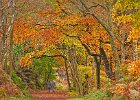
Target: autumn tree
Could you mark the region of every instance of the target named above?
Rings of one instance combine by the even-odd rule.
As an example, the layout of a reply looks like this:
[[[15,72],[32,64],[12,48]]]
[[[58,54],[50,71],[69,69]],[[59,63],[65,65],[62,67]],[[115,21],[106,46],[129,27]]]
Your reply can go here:
[[[15,17],[16,16],[15,7],[16,4],[14,3],[16,3],[15,0],[11,0],[5,1],[7,0],[1,0],[0,3],[0,8],[1,6],[0,13],[0,27],[1,27],[0,31],[1,35],[0,37],[1,49],[0,47],[1,55],[0,55],[2,67],[12,74],[13,64],[13,29]],[[8,60],[10,63],[10,64],[8,67],[7,62]]]
[[[110,43],[112,48],[113,54],[113,58],[115,66],[116,74],[116,75],[120,76],[119,74],[119,70],[120,62],[124,63],[125,53],[125,49],[123,45],[124,45],[124,39],[131,30],[130,26],[132,25],[128,24],[129,23],[133,23],[132,18],[131,20],[132,16],[130,15],[135,15],[138,10],[138,6],[139,2],[135,1],[128,0],[124,1],[115,0],[107,1],[109,0],[101,1],[96,1],[98,0],[90,1],[82,0],[76,1],[74,0],[62,2],[61,0],[57,0],[60,5],[61,5],[65,4],[66,5],[70,3],[74,5],[69,6],[65,6],[66,9],[62,9],[66,12],[69,13],[75,13],[80,12],[84,15],[86,15],[90,14],[93,18],[97,20],[97,21],[106,31],[110,39]],[[118,51],[119,47],[118,44],[120,44],[122,49],[121,48],[122,54],[121,56],[122,60],[121,62],[120,59]],[[67,10],[68,8],[72,8],[69,10]],[[118,34],[122,33],[124,34],[120,35]],[[125,22],[126,24],[124,25],[123,23]],[[123,33],[122,31],[122,26],[123,28]],[[75,10],[71,10],[73,9],[77,9]],[[118,19],[119,21],[115,20]],[[119,12],[119,16],[118,14]],[[120,21],[121,19],[121,23]],[[127,23],[127,27],[126,25]],[[120,28],[121,26],[121,30]],[[122,5],[124,6],[121,6]],[[120,8],[117,8],[118,7]],[[125,36],[124,35],[125,33]]]
[[[22,51],[24,52],[23,56],[19,59],[21,67],[31,66],[35,59],[45,57],[43,56],[50,57],[61,57],[65,59],[65,62],[62,61],[62,59],[58,62],[65,63],[65,67],[69,67],[73,81],[74,87],[75,85],[80,95],[82,86],[79,82],[81,76],[79,75],[78,70],[78,66],[81,64],[79,60],[81,58],[83,62],[85,56],[89,55],[93,57],[94,61],[93,61],[96,66],[97,88],[100,88],[100,69],[102,69],[100,65],[104,64],[104,69],[108,77],[111,78],[114,73],[113,72],[115,69],[115,74],[117,79],[119,79],[121,75],[120,75],[120,68],[121,64],[125,64],[128,56],[129,51],[127,45],[129,42],[134,44],[132,48],[134,49],[135,53],[133,53],[133,57],[135,60],[138,59],[138,53],[137,51],[138,45],[136,45],[139,39],[138,37],[139,31],[136,29],[140,27],[137,24],[135,28],[131,27],[135,25],[133,18],[138,19],[137,13],[139,13],[138,6],[139,2],[134,2],[130,0],[123,1],[117,0],[110,0],[112,1],[104,0],[77,0],[79,1],[73,0],[50,0],[46,1],[42,0],[27,1],[25,0],[23,4],[21,0],[18,6],[19,6],[17,18],[14,25],[14,43],[17,44],[24,45]],[[78,48],[82,48],[82,54],[79,59],[76,55],[79,55]],[[86,65],[88,65],[88,59],[86,59]],[[133,4],[129,4],[130,1]],[[25,6],[21,6],[21,3]]]

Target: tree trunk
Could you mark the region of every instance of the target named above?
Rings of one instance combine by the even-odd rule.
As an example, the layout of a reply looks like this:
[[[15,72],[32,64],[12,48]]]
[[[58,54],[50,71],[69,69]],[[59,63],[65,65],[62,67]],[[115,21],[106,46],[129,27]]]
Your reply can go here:
[[[0,40],[1,38],[0,42],[1,40],[1,50],[0,54],[1,58],[0,56],[1,60],[0,58],[1,61],[0,61],[2,65],[3,70],[4,68],[6,65],[5,66],[6,57],[7,53],[6,55],[7,50],[6,43],[7,39],[6,30],[6,26],[7,20],[6,16],[4,12],[5,12],[5,9],[3,9],[3,4],[2,0],[0,0],[0,31],[1,35]]]
[[[92,52],[91,52],[89,48],[86,44],[82,43],[82,44],[86,50],[88,54],[92,56],[93,58],[94,56],[94,60],[96,65],[96,79],[97,89],[100,89],[100,65],[101,61],[100,63],[101,59],[101,55],[100,54],[96,54]],[[99,62],[98,57],[100,57],[100,61]]]
[[[105,71],[108,77],[111,78],[112,78],[112,73],[113,75],[112,71],[111,66],[110,68],[109,62],[107,58],[106,54],[103,48],[100,48],[100,53],[102,56],[101,57],[105,65],[104,64],[105,68]]]
[[[94,69],[96,68],[95,61],[94,57],[91,58],[93,58],[92,65],[92,75],[90,83],[91,83],[90,86],[90,91],[92,91],[94,86]]]
[[[88,66],[88,55],[86,55],[86,66]]]
[[[115,75],[118,80],[120,76],[120,68],[119,70],[120,63],[119,54],[118,56],[117,48],[116,44],[114,40],[115,40],[115,39],[114,35],[111,39],[110,37],[110,41],[112,46],[113,55],[114,59],[114,62],[115,66],[114,64],[115,68]]]
[[[83,94],[81,93],[82,91],[80,83],[79,75],[78,71],[78,67],[76,55],[76,49],[74,44],[72,47],[73,58],[74,64],[74,71],[76,79],[77,86],[79,95],[80,96]]]
[[[67,79],[68,85],[68,87],[71,87],[69,76],[67,63],[67,59],[65,57],[64,61],[65,59],[65,67]]]
[[[112,6],[110,3],[108,6],[109,10],[108,11],[109,15],[108,20],[108,24],[109,28],[107,29],[110,33],[110,38],[109,36],[110,40],[110,41],[112,49],[114,59],[115,69],[115,73],[116,79],[119,79],[120,77],[120,67],[119,69],[120,64],[119,53],[118,55],[117,45],[115,39],[116,41],[116,37],[115,37],[117,33],[113,32],[117,29],[114,29],[117,27],[114,28],[112,16]]]
[[[96,79],[97,89],[100,89],[100,62],[96,56],[94,56],[94,57],[96,64]],[[100,60],[101,60],[101,59],[100,58]]]
[[[76,53],[74,45],[70,48],[69,55],[69,59],[71,66],[70,65],[71,69],[71,72],[76,86],[78,93],[79,97],[81,94],[81,89],[79,81],[78,71],[77,66],[76,57]]]
[[[7,3],[7,7],[2,7],[4,6],[4,2],[2,2],[2,0],[0,2],[0,8],[1,6],[0,13],[0,22],[1,20],[0,27],[1,25],[0,33],[2,34],[0,38],[1,40],[0,39],[1,43],[1,47],[0,49],[1,53],[0,56],[1,60],[0,58],[1,61],[0,61],[2,65],[3,69],[5,69],[11,76],[12,74],[12,67],[14,63],[13,60],[13,30],[15,15],[15,0],[9,0],[5,3]],[[9,66],[8,64],[9,62]]]
[[[74,71],[72,70],[74,70],[71,63],[72,61],[71,53],[71,49],[72,48],[68,47],[68,54],[67,52],[68,56],[68,58],[67,56],[68,60],[70,66],[71,76],[73,80],[73,86],[76,86],[76,84],[74,76]]]
[[[2,0],[0,0],[0,64],[2,64],[2,34],[1,30],[2,24],[2,12],[3,14],[2,9]]]
[[[121,50],[122,54],[121,55],[121,64],[125,64],[125,55],[126,57],[125,49],[125,45],[126,33],[126,23],[124,23],[123,26],[122,37]]]
[[[137,47],[137,41],[133,41],[135,42],[132,42],[133,55],[133,61],[134,61],[138,60],[138,56]]]
[[[10,6],[12,7],[11,10],[12,14],[11,17],[11,21],[8,29],[10,41],[9,45],[10,43],[9,52],[10,50],[9,54],[10,58],[9,56],[10,60],[10,67],[9,65],[10,72],[10,76],[12,76],[13,67],[14,65],[13,52],[13,31],[15,16],[15,0],[11,0],[13,1],[9,0]]]

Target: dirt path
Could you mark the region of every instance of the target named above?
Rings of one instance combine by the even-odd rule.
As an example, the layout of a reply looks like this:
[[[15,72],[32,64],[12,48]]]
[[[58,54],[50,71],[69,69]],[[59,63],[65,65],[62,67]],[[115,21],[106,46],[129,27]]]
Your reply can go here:
[[[68,92],[63,90],[64,91],[60,90],[62,91],[59,90],[51,92],[44,90],[31,90],[30,93],[32,100],[66,100],[68,98],[68,94],[67,96]]]

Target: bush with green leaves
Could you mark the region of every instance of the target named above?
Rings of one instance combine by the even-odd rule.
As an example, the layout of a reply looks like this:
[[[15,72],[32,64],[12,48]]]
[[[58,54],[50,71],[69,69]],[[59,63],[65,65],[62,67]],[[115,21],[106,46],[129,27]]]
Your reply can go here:
[[[55,73],[56,75],[55,70],[57,66],[58,66],[56,60],[54,58],[50,57],[40,57],[42,58],[34,59],[34,60],[31,67],[32,67],[32,68],[37,75],[38,73],[38,80],[37,80],[39,84],[40,84],[42,89],[46,87],[45,86],[46,81],[51,81],[57,78],[56,77]]]
[[[61,85],[57,85],[59,86],[56,86],[56,90],[63,90],[65,88]]]
[[[69,86],[68,91],[73,92],[71,91],[76,91],[76,87],[70,87]]]
[[[17,75],[15,71],[13,71],[12,75],[12,79],[16,85],[20,88],[24,95],[28,95],[29,94],[28,87],[24,81]]]

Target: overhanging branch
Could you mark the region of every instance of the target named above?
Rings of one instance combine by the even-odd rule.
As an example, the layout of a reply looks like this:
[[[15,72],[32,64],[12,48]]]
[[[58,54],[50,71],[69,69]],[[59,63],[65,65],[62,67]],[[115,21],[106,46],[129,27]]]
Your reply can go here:
[[[91,11],[90,10],[84,2],[83,0],[80,0],[81,3],[89,14],[93,16],[104,28],[108,33],[108,34],[112,36],[112,32],[110,31],[110,27],[106,24],[104,24],[106,23],[102,21],[95,13],[91,13]]]
[[[89,55],[94,56],[102,56],[100,54],[96,54],[92,52],[91,51],[87,45],[83,43],[81,42],[83,41],[81,41],[79,36],[70,36],[69,34],[63,33],[65,35],[69,37],[78,39],[81,43],[82,45],[86,50]]]
[[[35,58],[48,57],[61,57],[65,59],[67,59],[66,56],[62,55],[43,55],[40,57],[35,57]]]
[[[99,54],[95,54],[92,52],[91,51],[87,45],[83,43],[82,44],[86,50],[89,55],[94,56],[102,56]]]

